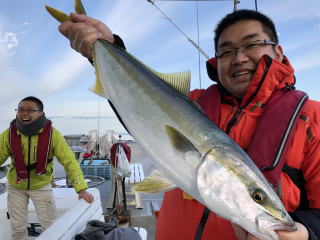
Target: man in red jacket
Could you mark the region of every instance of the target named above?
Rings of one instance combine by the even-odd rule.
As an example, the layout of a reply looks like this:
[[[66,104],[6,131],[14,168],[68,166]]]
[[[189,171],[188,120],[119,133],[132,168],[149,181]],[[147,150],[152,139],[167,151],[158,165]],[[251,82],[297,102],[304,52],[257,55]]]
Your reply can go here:
[[[205,90],[195,90],[190,93],[190,99],[198,102],[208,116],[212,120],[245,150],[249,152],[258,145],[257,136],[262,140],[265,136],[257,134],[261,122],[271,120],[272,116],[266,113],[267,108],[273,108],[287,113],[291,111],[274,99],[274,94],[283,91],[293,92],[295,80],[292,68],[288,59],[284,56],[282,48],[278,43],[278,39],[274,24],[268,17],[258,12],[247,10],[239,10],[224,17],[217,26],[215,33],[215,58],[208,61],[207,66],[209,75],[217,84]],[[305,100],[301,106],[297,107],[298,111],[297,118],[290,133],[290,140],[283,142],[286,148],[281,157],[282,164],[274,169],[279,173],[274,181],[282,201],[284,205],[296,222],[297,231],[291,232],[281,230],[277,231],[281,239],[313,240],[320,239],[320,187],[320,103],[312,100]],[[157,223],[157,239],[230,239],[253,240],[257,238],[211,212],[206,211],[203,205],[183,193],[179,188],[165,194]],[[124,47],[122,40],[111,32],[109,28],[101,22],[92,18],[76,14],[71,14],[72,21],[67,21],[60,25],[59,29],[63,35],[70,39],[71,46],[87,58],[92,59],[92,45],[98,39],[104,39]],[[213,94],[212,87],[220,97],[218,113],[213,113],[211,106]],[[269,166],[260,168],[268,179]],[[260,166],[259,158],[253,157],[249,154],[258,166]],[[268,153],[270,149],[265,145],[261,153]],[[273,129],[267,129],[271,134]],[[217,115],[216,121],[213,115]]]

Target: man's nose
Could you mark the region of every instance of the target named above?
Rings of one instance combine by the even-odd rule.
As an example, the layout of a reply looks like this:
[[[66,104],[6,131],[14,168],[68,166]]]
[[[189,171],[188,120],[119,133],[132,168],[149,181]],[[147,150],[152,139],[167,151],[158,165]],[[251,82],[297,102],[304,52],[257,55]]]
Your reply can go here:
[[[243,49],[239,48],[237,49],[235,49],[233,54],[232,63],[235,64],[240,64],[244,62],[247,62],[249,60],[248,56],[244,53]]]
[[[21,116],[24,116],[29,115],[29,111],[27,110],[22,110],[20,113]]]

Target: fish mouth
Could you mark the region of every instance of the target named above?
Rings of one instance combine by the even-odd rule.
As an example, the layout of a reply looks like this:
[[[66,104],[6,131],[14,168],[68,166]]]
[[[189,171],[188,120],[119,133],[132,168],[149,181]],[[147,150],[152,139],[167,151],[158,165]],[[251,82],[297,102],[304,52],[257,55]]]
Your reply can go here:
[[[257,223],[257,224],[260,231],[267,234],[273,233],[277,234],[274,232],[277,230],[296,231],[298,229],[297,228],[294,221],[291,218],[280,221],[270,217],[262,216],[256,219]]]

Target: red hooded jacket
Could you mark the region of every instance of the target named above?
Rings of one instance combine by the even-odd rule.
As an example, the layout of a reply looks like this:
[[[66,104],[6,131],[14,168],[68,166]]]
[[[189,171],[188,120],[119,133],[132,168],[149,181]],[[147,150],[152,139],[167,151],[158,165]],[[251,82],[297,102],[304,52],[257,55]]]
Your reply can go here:
[[[294,71],[287,58],[281,63],[275,60],[269,59],[270,66],[268,62],[268,57],[264,57],[258,66],[255,74],[240,104],[239,102],[230,95],[222,93],[223,97],[220,108],[220,115],[218,125],[221,129],[228,132],[229,136],[239,144],[244,150],[248,149],[249,144],[256,129],[264,110],[263,106],[267,103],[271,96],[274,92],[295,83],[294,75]],[[306,190],[310,208],[320,209],[320,103],[312,100],[307,100],[302,109],[287,153],[285,157],[285,164],[290,167],[298,169],[302,171]],[[194,239],[198,226],[204,210],[204,206],[195,200],[184,199],[182,190],[176,189],[165,194],[158,217],[157,226],[157,240],[163,240],[184,239],[182,240]],[[218,239],[233,240],[237,239],[232,228],[230,223],[211,212],[209,216],[202,235],[202,240],[213,240]],[[286,208],[290,212],[295,211],[299,205],[300,201],[300,190],[293,182],[287,174],[282,172],[280,176],[281,194],[281,199]],[[190,93],[190,99],[194,100],[199,98],[204,90],[195,90]],[[245,106],[232,126],[228,126],[232,118],[240,107]],[[209,119],[211,114],[207,112]],[[260,79],[264,79],[263,83]]]

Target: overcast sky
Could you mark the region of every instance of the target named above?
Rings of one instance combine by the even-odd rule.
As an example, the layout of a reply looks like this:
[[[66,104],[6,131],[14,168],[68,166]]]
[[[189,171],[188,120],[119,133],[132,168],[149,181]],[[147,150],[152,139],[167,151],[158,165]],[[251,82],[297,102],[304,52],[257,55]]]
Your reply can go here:
[[[93,68],[87,60],[70,48],[69,43],[57,30],[58,24],[44,9],[44,5],[48,5],[68,13],[73,11],[73,0],[0,0],[0,87],[0,131],[4,131],[15,116],[14,110],[21,98],[31,95],[37,96],[44,101],[46,114],[53,122],[54,126],[64,134],[85,134],[94,129],[99,129],[100,135],[110,129],[120,132],[124,131],[112,112],[105,99],[100,98],[88,90],[95,80]],[[182,34],[177,31],[147,0],[82,0],[88,15],[99,19],[106,23],[112,30],[123,38],[129,51],[150,66],[159,71],[166,72],[173,72],[190,70],[192,74],[192,89],[200,87],[199,74],[201,77],[201,86],[206,87],[213,83],[206,76],[205,58],[201,57],[200,70],[198,62],[199,60],[197,51]],[[297,88],[306,91],[312,99],[320,100],[320,80],[318,76],[320,68],[320,0],[303,1],[299,0],[259,0],[258,9],[272,18],[276,24],[280,41],[285,53],[296,70]],[[161,9],[193,40],[198,43],[197,28],[197,7],[199,18],[199,44],[210,57],[214,55],[213,31],[218,21],[233,9],[233,1],[158,1],[154,3]],[[244,8],[255,9],[255,0],[241,0],[238,9]]]

